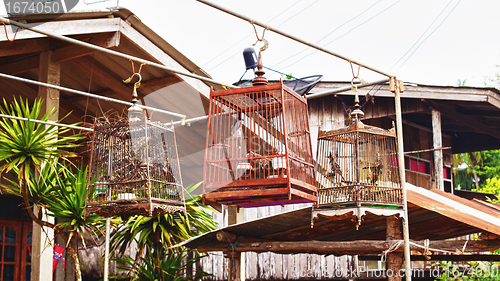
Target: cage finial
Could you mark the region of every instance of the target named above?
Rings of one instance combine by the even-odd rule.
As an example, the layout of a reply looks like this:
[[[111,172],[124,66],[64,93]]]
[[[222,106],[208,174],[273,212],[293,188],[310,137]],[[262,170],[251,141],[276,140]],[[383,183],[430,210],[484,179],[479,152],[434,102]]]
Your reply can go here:
[[[354,77],[351,81],[351,85],[354,92],[355,92],[354,109],[350,114],[353,121],[355,120],[359,120],[359,119],[364,117],[364,112],[360,109],[358,92],[357,90],[357,86],[354,85],[354,79],[356,79],[356,77]]]
[[[263,85],[267,85],[268,83],[268,79],[263,76],[265,73],[265,71],[263,71],[263,66],[261,52],[259,52],[257,67],[259,69],[254,73],[258,76],[253,80],[253,86]]]

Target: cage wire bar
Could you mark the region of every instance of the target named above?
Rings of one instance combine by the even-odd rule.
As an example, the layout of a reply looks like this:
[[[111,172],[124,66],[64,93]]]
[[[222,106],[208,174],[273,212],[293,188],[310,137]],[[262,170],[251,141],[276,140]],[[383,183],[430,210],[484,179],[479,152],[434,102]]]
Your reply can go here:
[[[318,139],[317,162],[318,202],[320,208],[330,207],[371,206],[393,206],[402,207],[402,197],[397,160],[396,139],[395,128],[388,130],[366,125],[356,119],[351,126],[328,132],[319,131]]]
[[[310,137],[307,104],[306,100],[281,83],[270,85],[264,85],[210,92],[210,109],[207,132],[207,145],[204,172],[204,199],[207,204],[218,204],[237,205],[241,207],[254,207],[309,202],[315,202],[317,198],[315,176]]]
[[[92,143],[90,164],[89,183],[86,214],[96,213],[105,217],[138,215],[154,216],[161,214],[179,212],[185,214],[185,204],[173,125],[166,125],[143,118],[142,120],[126,122],[120,122],[107,126],[95,126]]]

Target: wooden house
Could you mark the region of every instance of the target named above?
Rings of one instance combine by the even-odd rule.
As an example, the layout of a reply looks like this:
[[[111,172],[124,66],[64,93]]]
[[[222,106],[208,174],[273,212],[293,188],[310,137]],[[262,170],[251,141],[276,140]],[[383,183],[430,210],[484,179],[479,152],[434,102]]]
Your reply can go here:
[[[403,122],[406,180],[409,185],[408,198],[410,221],[410,238],[416,240],[431,239],[447,239],[479,232],[499,231],[498,210],[487,207],[486,203],[479,203],[459,197],[465,194],[460,191],[453,195],[453,154],[458,153],[500,148],[500,92],[492,88],[452,87],[405,84],[405,90],[401,95]],[[366,217],[357,232],[351,218],[338,221],[328,221],[321,217],[310,228],[311,216],[311,206],[295,205],[233,210],[229,207],[215,217],[221,224],[221,230],[238,240],[247,242],[254,246],[242,250],[244,258],[239,270],[241,280],[298,280],[302,278],[333,280],[348,279],[348,271],[360,264],[376,266],[380,256],[370,256],[368,251],[358,248],[353,251],[324,251],[320,250],[325,241],[333,242],[380,239],[385,240],[387,226],[384,218]],[[317,136],[319,130],[327,131],[344,127],[354,104],[354,92],[346,91],[308,100],[311,136]],[[378,85],[358,89],[364,114],[363,123],[390,130],[395,119],[394,98],[387,85]],[[202,251],[218,251],[203,260],[199,267],[215,275],[212,280],[225,280],[232,271],[227,271],[231,258],[224,258],[223,250],[228,245],[217,239],[215,231],[187,243],[188,247],[197,248]],[[310,92],[312,96],[348,87],[351,83],[335,82],[321,82]],[[316,276],[318,269],[338,269],[340,276]],[[413,255],[414,267],[424,266],[425,262]],[[482,196],[469,192],[468,199]],[[466,213],[485,212],[476,217]],[[312,137],[314,151],[318,140]],[[460,257],[445,257],[454,260],[460,260]],[[297,247],[301,241],[306,249]],[[287,245],[292,247],[285,249],[277,249]],[[321,241],[316,247],[313,240]],[[437,189],[441,180],[443,188]],[[487,217],[491,218],[489,222],[483,220]],[[486,224],[474,225],[481,221]],[[312,271],[312,277],[306,275]],[[482,259],[487,257],[471,257]]]
[[[407,182],[426,190],[438,188],[452,193],[452,153],[500,148],[500,92],[491,88],[442,87],[407,84],[402,99]],[[46,82],[107,97],[130,101],[133,87],[122,82],[133,73],[131,62],[126,59],[107,55],[88,48],[73,45],[32,32],[20,30],[13,41],[16,30],[9,27],[5,34],[0,31],[0,73]],[[29,24],[46,22],[40,29],[65,35],[99,46],[154,61],[176,69],[208,77],[201,69],[140,21],[132,12],[122,8],[115,8],[107,11],[74,12],[56,16],[45,15],[41,16],[33,15],[21,18],[11,18]],[[31,280],[47,280],[51,274],[44,265],[52,263],[52,251],[42,252],[45,233],[23,215],[19,200],[4,193],[0,197],[0,229],[4,239],[0,246],[13,248],[15,255],[3,260],[2,265],[12,270],[15,280],[22,280],[31,269]],[[140,100],[144,104],[194,117],[206,116],[208,112],[209,87],[219,90],[220,86],[145,65],[141,69],[142,85],[138,90]],[[0,95],[8,101],[17,95],[31,101],[37,97],[45,98],[48,108],[58,108],[57,117],[69,114],[64,123],[92,122],[92,117],[101,116],[114,112],[123,113],[127,106],[45,88],[0,77]],[[330,265],[345,268],[354,260],[349,256],[338,256],[348,252],[336,252],[337,256],[313,256],[302,254],[284,256],[267,253],[247,253],[246,278],[251,280],[264,279],[299,279],[285,273],[284,269],[294,266],[299,270],[306,269],[314,262],[330,260]],[[203,180],[203,166],[207,126],[206,118],[187,125],[176,127],[176,135],[184,185]],[[314,156],[318,130],[331,130],[345,125],[347,114],[354,101],[353,92],[347,91],[308,100],[309,116]],[[365,114],[363,123],[389,129],[395,117],[393,94],[388,91],[388,86],[359,89],[362,97],[369,94],[362,103]],[[220,222],[220,226],[277,215],[285,211],[299,212],[285,215],[304,219],[304,210],[308,205],[290,205],[236,210],[226,206],[223,213],[214,213],[214,218]],[[492,225],[473,224],[468,217],[458,218],[426,211],[431,205],[418,206],[419,189],[415,189],[415,213],[424,213],[434,220],[464,231],[456,235],[480,231]],[[196,266],[214,274],[214,279],[225,279],[227,260],[219,252],[205,259]],[[318,84],[310,94],[325,92],[350,85],[348,83],[322,82]],[[56,269],[55,280],[74,280],[69,257],[65,270]],[[101,250],[94,248],[80,253],[85,261],[99,260]],[[161,122],[172,122],[172,117],[150,112],[150,117]],[[31,242],[35,259],[28,261],[26,249]],[[95,278],[101,274],[96,262],[84,265],[94,269]],[[238,231],[251,231],[257,236],[258,228],[244,228]],[[371,224],[380,228],[386,228],[381,221]],[[468,206],[483,212],[492,212],[476,206]],[[311,226],[295,225],[306,232]],[[87,161],[85,151],[81,149],[82,161]],[[352,235],[353,231],[346,231],[338,235]],[[272,228],[264,221],[259,227]],[[441,238],[451,238],[450,234],[442,234]],[[438,191],[440,197],[449,196]],[[142,67],[136,64],[134,71]],[[206,248],[210,251],[221,248]]]
[[[0,34],[0,73],[51,84],[130,102],[132,98],[133,84],[126,84],[122,81],[139,71],[142,76],[142,84],[138,91],[140,103],[185,115],[189,118],[207,115],[209,89],[212,85],[216,90],[221,87],[147,65],[133,64],[127,59],[102,53],[93,49],[71,44],[33,32],[8,26]],[[61,15],[32,15],[10,18],[48,32],[54,32],[104,48],[124,53],[162,64],[173,69],[208,77],[201,69],[143,23],[129,10],[117,7],[109,10],[86,12],[72,12]],[[53,256],[51,247],[46,248],[45,241],[50,241],[50,231],[48,240],[44,238],[45,233],[22,212],[22,202],[2,191],[0,195],[0,238],[0,255],[5,279],[0,276],[0,280],[28,280],[36,280],[49,280],[52,275],[51,267]],[[127,112],[127,105],[96,99],[4,78],[0,78],[0,96],[8,102],[12,101],[13,97],[27,99],[31,102],[37,97],[45,99],[46,109],[56,108],[54,120],[69,114],[64,120],[65,124],[81,123],[91,127],[94,117],[116,117]],[[181,162],[185,169],[184,182],[187,186],[202,179],[202,171],[189,170],[193,166],[202,168],[203,162],[206,126],[180,126],[176,132]],[[101,250],[90,243],[87,251],[80,251],[84,276],[96,278],[102,276],[99,264]],[[54,280],[74,280],[72,260],[65,252],[66,270],[62,270],[62,262],[58,265]],[[165,123],[180,120],[171,116],[149,111],[151,119]],[[88,147],[82,146],[78,151],[81,157],[77,162],[88,163]],[[29,258],[27,249],[31,245],[33,259]],[[62,241],[55,242],[64,247]]]

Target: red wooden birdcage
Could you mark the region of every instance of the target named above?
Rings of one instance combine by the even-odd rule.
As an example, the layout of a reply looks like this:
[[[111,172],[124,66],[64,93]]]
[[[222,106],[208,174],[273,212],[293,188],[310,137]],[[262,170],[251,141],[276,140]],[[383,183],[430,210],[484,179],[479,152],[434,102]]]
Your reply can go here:
[[[203,198],[206,203],[218,205],[223,204],[250,207],[290,204],[316,201],[316,184],[310,137],[307,104],[306,100],[281,83],[261,85],[210,92],[210,108],[207,133],[207,144],[205,157]]]
[[[86,214],[95,213],[106,217],[139,215],[154,216],[160,214],[181,212],[185,214],[185,208],[182,184],[173,126],[150,121],[139,107],[134,106],[129,109],[129,120],[100,126],[95,126],[92,141]]]

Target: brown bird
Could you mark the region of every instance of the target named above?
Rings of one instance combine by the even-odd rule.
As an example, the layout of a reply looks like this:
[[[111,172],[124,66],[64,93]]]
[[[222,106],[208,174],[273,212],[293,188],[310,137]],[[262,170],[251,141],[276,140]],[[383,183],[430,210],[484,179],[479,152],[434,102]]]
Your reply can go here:
[[[252,151],[251,151],[247,154],[247,158],[250,158],[250,163],[252,167],[258,171],[260,171],[264,172],[265,177],[269,176],[269,174],[273,169],[272,162],[272,158],[260,158],[263,157],[259,154]]]
[[[371,174],[368,178],[370,181],[372,185],[376,185],[377,181],[378,181],[379,177],[382,173],[383,167],[383,163],[382,158],[378,152],[377,154],[377,162],[376,164],[372,166],[365,167],[362,169],[370,169]]]
[[[328,158],[331,170],[329,174],[328,172],[328,177],[335,177],[337,174],[340,175],[342,183],[344,180],[341,169],[340,165],[336,162],[336,158],[338,157],[338,154],[336,153],[334,158],[331,152],[330,153],[328,156]]]

